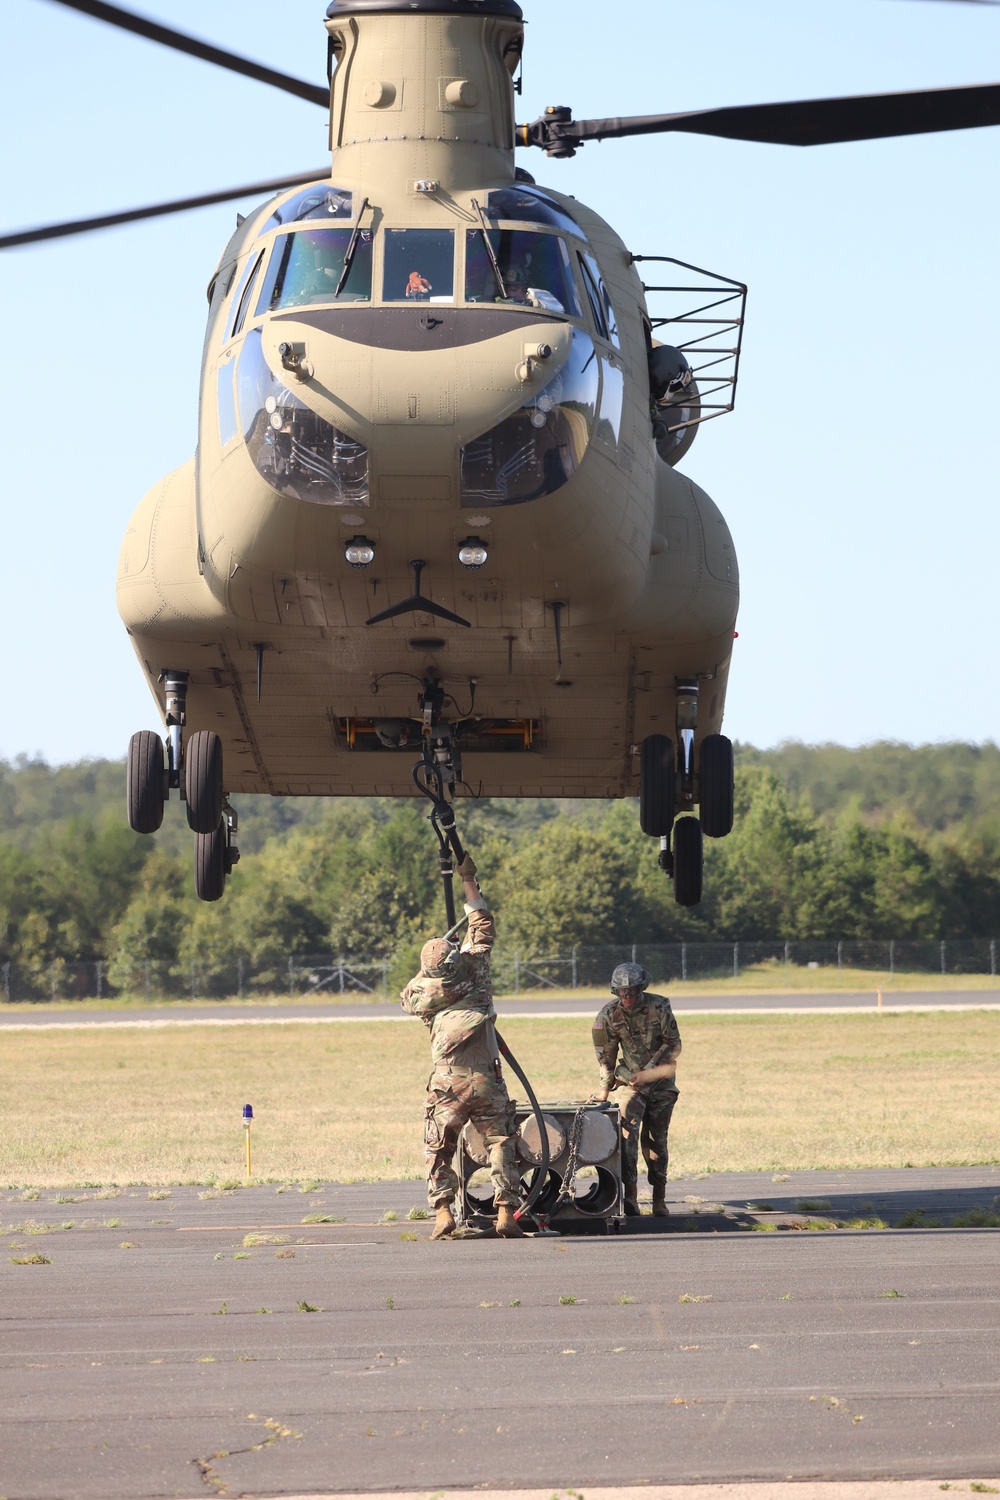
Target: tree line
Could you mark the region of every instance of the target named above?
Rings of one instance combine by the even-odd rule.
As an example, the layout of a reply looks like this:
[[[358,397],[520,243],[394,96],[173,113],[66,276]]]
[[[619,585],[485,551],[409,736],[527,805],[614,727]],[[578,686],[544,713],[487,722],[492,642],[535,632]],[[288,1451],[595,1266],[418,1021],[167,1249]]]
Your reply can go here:
[[[635,802],[462,801],[459,825],[481,868],[484,890],[498,914],[503,945],[524,954],[567,954],[574,946],[706,940],[933,939],[1000,936],[1000,756],[995,747],[870,747],[862,751],[792,746],[766,753],[742,746],[738,758],[736,827],[726,840],[706,841],[705,900],[691,911],[678,908],[656,859],[657,843],[640,834]],[[422,940],[445,925],[435,842],[420,803],[371,799],[239,799],[246,852],[220,904],[197,902],[191,887],[190,843],[181,806],[171,803],[163,832],[153,840],[132,835],[122,817],[124,767],[106,762],[52,769],[34,761],[0,767],[0,959],[40,973],[54,963],[106,958],[111,983],[126,984],[142,964],[211,970],[245,958],[258,974],[279,973],[291,953],[345,953],[360,961],[390,959],[392,981],[412,974]]]

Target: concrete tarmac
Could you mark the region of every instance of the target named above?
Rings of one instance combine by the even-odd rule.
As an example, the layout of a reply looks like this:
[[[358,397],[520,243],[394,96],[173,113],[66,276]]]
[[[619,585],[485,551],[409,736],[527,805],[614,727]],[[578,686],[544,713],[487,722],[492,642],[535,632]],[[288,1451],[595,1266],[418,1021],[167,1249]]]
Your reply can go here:
[[[1000,1191],[998,1167],[842,1173],[743,1174],[670,1181],[671,1219],[627,1221],[623,1234],[430,1243],[428,1222],[405,1217],[422,1199],[421,1183],[236,1190],[126,1188],[116,1199],[80,1192],[2,1195],[5,1252],[0,1265],[0,1493],[8,1500],[154,1500],[219,1495],[306,1497],[384,1491],[490,1490],[607,1491],[607,1500],[629,1486],[754,1483],[772,1488],[783,1481],[931,1480],[965,1489],[1000,1473],[1000,1230],[980,1228],[752,1232],[753,1223],[803,1224],[807,1217],[876,1213],[892,1223],[914,1208],[946,1224],[960,1209],[991,1207]]]
[[[96,1009],[83,1002],[71,1009],[52,1009],[43,1003],[27,1004],[0,1012],[0,1029],[21,1030],[34,1027],[159,1026],[170,1024],[198,1024],[335,1023],[354,1020],[409,1021],[396,1002],[348,1000],[307,1004],[242,1004],[238,1001],[198,1004],[165,1004],[125,1009]],[[796,992],[744,993],[734,991],[687,996],[674,1000],[673,1007],[678,1016],[702,1014],[816,1014],[865,1013],[877,1009],[876,992]],[[1000,987],[994,990],[885,992],[883,1009],[911,1011],[934,1009],[962,1010],[1000,1008]],[[505,997],[497,999],[499,1017],[593,1018],[603,1001],[562,992],[528,999]]]

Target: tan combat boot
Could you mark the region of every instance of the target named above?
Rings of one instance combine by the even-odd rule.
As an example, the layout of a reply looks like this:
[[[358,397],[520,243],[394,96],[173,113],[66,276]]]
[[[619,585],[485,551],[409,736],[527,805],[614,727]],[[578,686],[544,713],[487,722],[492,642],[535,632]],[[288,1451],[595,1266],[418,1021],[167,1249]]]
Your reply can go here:
[[[433,1240],[451,1236],[455,1232],[456,1225],[450,1205],[445,1204],[438,1207],[436,1211],[435,1225],[430,1237]]]
[[[666,1205],[665,1198],[665,1191],[662,1189],[654,1189],[652,1201],[652,1216],[659,1218],[664,1218],[669,1217],[669,1211]]]
[[[513,1209],[510,1205],[502,1204],[498,1206],[496,1226],[496,1232],[499,1237],[512,1238],[525,1237],[524,1232],[515,1218]]]

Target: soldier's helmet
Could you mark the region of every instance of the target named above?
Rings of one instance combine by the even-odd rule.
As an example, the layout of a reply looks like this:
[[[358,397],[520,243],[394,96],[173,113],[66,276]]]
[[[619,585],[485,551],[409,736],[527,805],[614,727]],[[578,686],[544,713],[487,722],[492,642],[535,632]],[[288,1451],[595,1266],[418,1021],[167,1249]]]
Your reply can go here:
[[[622,963],[615,968],[611,976],[610,987],[613,994],[617,995],[623,990],[639,989],[645,992],[650,982],[650,977],[644,967],[636,963]]]
[[[458,947],[442,937],[428,941],[423,947],[421,953],[421,972],[428,977],[442,978],[447,976],[454,966],[458,953]]]

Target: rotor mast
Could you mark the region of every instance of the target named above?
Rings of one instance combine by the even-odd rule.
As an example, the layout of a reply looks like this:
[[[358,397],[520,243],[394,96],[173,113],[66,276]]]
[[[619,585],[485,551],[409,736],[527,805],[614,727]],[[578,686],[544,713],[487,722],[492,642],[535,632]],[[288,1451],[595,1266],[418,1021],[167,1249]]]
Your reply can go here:
[[[337,178],[356,181],[391,180],[413,194],[416,182],[436,182],[444,192],[468,190],[514,180],[514,73],[518,67],[523,39],[522,11],[513,0],[332,0],[326,23],[335,63],[331,95],[330,143]]]

